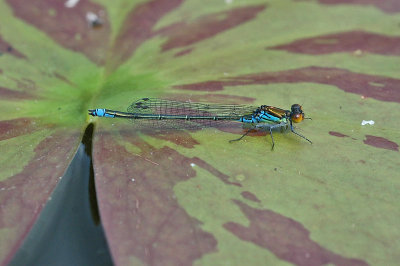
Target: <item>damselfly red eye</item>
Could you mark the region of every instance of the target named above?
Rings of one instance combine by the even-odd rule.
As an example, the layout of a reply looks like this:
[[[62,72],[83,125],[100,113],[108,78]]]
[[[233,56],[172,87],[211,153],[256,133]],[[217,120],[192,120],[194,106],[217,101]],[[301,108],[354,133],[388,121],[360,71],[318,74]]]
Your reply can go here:
[[[304,120],[304,114],[302,113],[298,113],[296,114],[292,114],[291,116],[291,120],[296,123],[298,123]]]

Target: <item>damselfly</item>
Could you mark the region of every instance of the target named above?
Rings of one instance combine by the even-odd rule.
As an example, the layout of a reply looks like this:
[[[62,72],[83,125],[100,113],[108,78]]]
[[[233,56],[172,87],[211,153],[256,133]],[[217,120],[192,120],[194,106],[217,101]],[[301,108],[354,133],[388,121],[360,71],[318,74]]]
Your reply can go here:
[[[179,129],[186,128],[200,128],[213,126],[225,121],[231,121],[240,122],[250,127],[240,138],[229,141],[239,141],[254,129],[259,130],[269,131],[272,141],[272,150],[275,146],[272,130],[277,128],[284,129],[290,128],[291,132],[312,143],[309,139],[294,130],[293,123],[298,123],[306,119],[302,107],[298,104],[293,104],[290,111],[267,105],[262,105],[258,107],[242,105],[237,105],[229,104],[225,105],[175,101],[152,98],[143,98],[134,102],[127,108],[127,112],[123,112],[106,109],[94,109],[88,110],[90,115],[99,117],[122,118],[130,119],[137,123],[143,124],[150,128],[175,128]]]

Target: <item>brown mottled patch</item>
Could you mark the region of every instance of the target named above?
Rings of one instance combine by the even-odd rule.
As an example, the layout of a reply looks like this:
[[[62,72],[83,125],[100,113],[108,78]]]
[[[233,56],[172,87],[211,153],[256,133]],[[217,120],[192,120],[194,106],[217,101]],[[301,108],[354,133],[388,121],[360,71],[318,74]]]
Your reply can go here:
[[[305,82],[325,84],[335,86],[346,92],[353,93],[383,101],[394,102],[400,102],[400,79],[391,78],[382,76],[371,75],[353,72],[344,69],[323,67],[312,66],[297,69],[273,72],[266,72],[232,77],[218,81],[209,81],[198,83],[179,85],[174,87],[178,89],[201,91],[214,91],[223,90],[224,86],[243,86],[251,84],[296,83],[301,83]]]
[[[291,43],[267,48],[268,49],[276,49],[283,50],[295,53],[300,53],[316,55],[321,54],[325,54],[341,52],[354,52],[361,53],[363,52],[386,55],[393,55],[397,56],[400,55],[400,37],[380,34],[362,31],[347,31],[349,32],[344,32],[297,40]]]
[[[156,23],[165,15],[182,4],[183,0],[173,0],[167,1],[157,0],[154,0],[137,5],[127,17],[112,49],[112,57],[107,69],[113,69],[127,60],[143,42],[155,36],[160,35],[168,38],[166,42],[162,45],[162,51],[166,51],[175,48],[187,46],[212,37],[222,32],[242,24],[252,19],[261,11],[265,9],[265,5],[252,6],[242,7],[230,10],[207,15],[201,17],[190,23],[185,22],[181,22],[173,24],[155,31],[152,30]],[[176,53],[175,56],[181,56],[190,52],[194,48],[189,48]]]
[[[174,86],[174,88],[185,90],[202,91],[206,91],[211,92],[224,90],[222,89],[227,81],[207,81],[205,82],[193,83],[189,84],[179,85]]]
[[[162,17],[181,5],[184,0],[152,0],[152,1],[141,3],[135,6],[135,7],[127,16],[112,48],[112,57],[110,58],[110,65],[107,66],[109,71],[115,68],[127,60],[142,43],[155,35],[153,28]]]
[[[184,49],[174,54],[174,57],[178,57],[188,54],[192,52],[193,48],[187,48],[189,49]]]
[[[15,16],[36,27],[47,34],[51,38],[60,45],[73,51],[80,52],[97,64],[103,64],[107,52],[110,35],[110,26],[107,20],[107,10],[102,6],[88,0],[82,0],[77,3],[75,7],[71,8],[67,8],[64,1],[40,0],[33,1],[15,0],[7,0],[8,4],[12,7]],[[101,17],[103,22],[102,27],[93,28],[88,23],[85,16],[89,12],[94,13]]]
[[[249,200],[256,202],[261,202],[254,194],[248,191],[243,191],[241,194],[243,197]]]
[[[255,5],[253,6],[246,6],[233,9],[212,14],[205,15],[189,23],[185,22],[177,23],[161,29],[157,32],[163,36],[167,36],[168,40],[162,45],[162,51],[167,51],[179,47],[184,47],[198,42],[212,37],[220,33],[238,26],[255,18],[259,12],[263,11],[267,7],[264,5]]]
[[[23,169],[23,171],[0,182],[0,202],[1,206],[0,211],[0,228],[3,232],[7,232],[7,245],[3,246],[2,254],[5,254],[4,261],[0,261],[0,265],[7,265],[26,237],[52,192],[54,188],[66,169],[79,142],[79,135],[72,132],[57,132],[41,141],[34,150],[34,156]]]
[[[17,79],[18,78],[8,77],[8,79],[13,80],[16,84],[17,88],[22,90],[28,93],[30,93],[37,90],[39,88],[35,85],[37,84],[32,80],[24,77]]]
[[[103,134],[95,138],[94,153],[94,166],[96,177],[96,188],[98,195],[99,206],[105,231],[115,264],[126,265],[130,264],[131,258],[135,257],[147,265],[190,265],[205,254],[217,251],[217,241],[211,234],[202,230],[200,226],[201,222],[189,216],[176,200],[173,189],[176,184],[197,176],[195,170],[189,165],[193,162],[199,164],[199,160],[185,157],[169,147],[165,147],[158,149],[151,146],[134,136],[124,136],[125,140],[130,142],[141,150],[136,154],[128,152],[124,146],[118,144],[113,136]]]
[[[36,97],[32,94],[28,92],[24,91],[22,91],[12,90],[4,87],[0,87],[0,95],[2,99],[11,99],[9,100],[18,99],[30,99],[39,98],[37,97]]]
[[[383,0],[385,1],[379,0],[318,0],[319,2],[323,4],[336,5],[340,4],[355,5],[371,5],[376,7],[387,13],[395,13],[400,12],[400,2],[397,0]]]
[[[183,101],[187,101],[189,100],[193,102],[199,102],[229,104],[249,104],[254,102],[255,98],[251,97],[239,96],[234,95],[214,94],[203,94],[197,95],[179,94],[173,94],[172,96],[174,100],[175,99]]]
[[[340,137],[350,137],[347,135],[343,134],[339,132],[331,131],[329,131],[329,134],[333,136]]]
[[[200,167],[206,170],[218,178],[224,183],[229,185],[233,185],[241,187],[242,185],[239,183],[229,181],[229,176],[221,172],[217,169],[210,165],[208,163],[197,157],[190,158],[182,156],[179,158],[184,161],[179,167],[186,172],[193,171],[192,164]],[[145,147],[142,149],[147,149],[151,146],[147,145],[144,145],[141,139],[138,138],[130,132],[120,131],[120,134],[129,142],[135,145],[141,147]],[[174,141],[176,144],[181,145],[181,140],[179,140],[182,132],[177,132],[179,133],[174,132],[174,134],[169,133],[170,137],[168,138],[172,138],[174,137],[179,139]],[[157,137],[157,134],[154,134],[154,137]],[[196,140],[192,139],[194,141],[198,144]],[[176,150],[171,150],[174,151]]]
[[[229,176],[221,172],[206,162],[201,159],[197,157],[193,157],[192,160],[193,163],[198,166],[206,170],[212,174],[217,177],[223,182],[226,184],[230,185],[234,185],[239,187],[243,187],[242,186],[241,184],[237,182],[233,182],[229,181]]]
[[[368,145],[379,148],[396,151],[399,151],[399,145],[396,143],[385,138],[376,136],[368,135],[366,135],[366,139],[363,142]]]
[[[15,119],[9,120],[4,120],[0,121],[0,141],[3,140],[12,138],[30,133],[38,130],[39,128],[34,119],[30,118],[19,118]]]
[[[262,210],[253,208],[237,200],[233,200],[241,209],[251,223],[248,227],[242,225],[234,222],[229,222],[224,224],[224,228],[243,240],[251,242],[261,247],[269,250],[279,258],[294,264],[302,266],[324,265],[328,264],[339,265],[368,265],[365,261],[358,259],[346,258],[327,249],[321,246],[310,238],[310,232],[300,223],[290,218],[269,210]]]
[[[54,76],[58,79],[64,82],[73,87],[77,87],[77,85],[69,80],[64,76],[56,72],[53,72]]]
[[[194,148],[194,146],[200,144],[196,140],[192,138],[192,137],[188,132],[184,131],[180,130],[182,131],[177,131],[173,133],[175,134],[170,134],[166,133],[166,134],[161,133],[147,134],[153,137],[169,141],[176,144],[186,148]]]
[[[2,38],[1,34],[0,36],[0,55],[3,54],[10,54],[14,56],[22,59],[26,59],[26,56],[24,55],[20,52],[11,46],[11,44],[10,44],[3,39]]]
[[[232,125],[228,127],[225,127],[217,128],[221,131],[225,132],[239,135],[239,136],[232,138],[236,139],[246,133],[249,129],[243,127],[243,124],[240,125],[236,124],[236,126]],[[263,137],[267,136],[268,138],[270,137],[269,132],[266,131],[262,129],[254,129],[249,132],[241,141],[245,141],[249,138],[256,137]],[[234,144],[239,142],[238,141],[230,142],[229,142],[231,139],[227,139],[228,144],[232,145],[236,145]],[[267,145],[268,142],[264,143]],[[267,140],[270,141],[270,139]]]

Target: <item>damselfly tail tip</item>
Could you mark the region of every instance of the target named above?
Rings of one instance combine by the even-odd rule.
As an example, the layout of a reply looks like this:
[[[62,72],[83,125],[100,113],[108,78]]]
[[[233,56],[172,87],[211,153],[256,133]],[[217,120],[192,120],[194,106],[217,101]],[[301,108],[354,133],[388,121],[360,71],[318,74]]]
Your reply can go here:
[[[97,110],[93,109],[89,109],[88,111],[89,113],[88,114],[92,116],[96,116],[95,111]]]

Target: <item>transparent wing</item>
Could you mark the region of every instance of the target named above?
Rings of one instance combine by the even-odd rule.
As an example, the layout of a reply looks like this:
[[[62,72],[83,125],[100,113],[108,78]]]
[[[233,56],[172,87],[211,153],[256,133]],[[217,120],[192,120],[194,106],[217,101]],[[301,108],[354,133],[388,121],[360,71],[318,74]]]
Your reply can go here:
[[[160,120],[154,119],[133,119],[133,123],[143,126],[153,128],[162,128],[189,129],[193,129],[207,127],[214,127],[222,125],[230,121],[238,120],[243,116],[251,115],[258,107],[243,105],[235,105],[231,104],[225,105],[188,102],[183,102],[154,98],[143,98],[132,103],[127,109],[128,113],[143,114],[166,115],[176,115],[208,117],[222,116],[231,118],[227,120],[219,120],[215,121],[210,119],[183,120],[169,119],[164,119]]]

